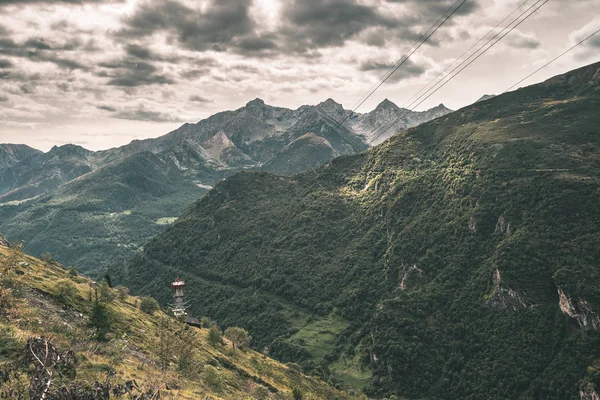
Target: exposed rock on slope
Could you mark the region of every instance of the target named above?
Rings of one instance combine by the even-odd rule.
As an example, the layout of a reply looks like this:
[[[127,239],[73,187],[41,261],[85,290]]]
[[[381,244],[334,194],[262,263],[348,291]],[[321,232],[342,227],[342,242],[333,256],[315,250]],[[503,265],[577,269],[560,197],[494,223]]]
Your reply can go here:
[[[581,299],[574,301],[568,297],[566,293],[562,289],[558,288],[559,302],[560,308],[563,313],[576,320],[578,324],[581,328],[592,328],[597,330],[600,325],[600,316],[593,310],[591,305],[588,301]]]

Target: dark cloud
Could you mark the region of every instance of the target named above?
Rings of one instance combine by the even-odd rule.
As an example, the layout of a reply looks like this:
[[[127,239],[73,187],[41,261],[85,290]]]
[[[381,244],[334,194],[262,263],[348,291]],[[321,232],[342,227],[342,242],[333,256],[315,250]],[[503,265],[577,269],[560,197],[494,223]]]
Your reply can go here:
[[[13,5],[17,6],[31,4],[46,4],[53,5],[58,3],[67,4],[79,5],[86,4],[111,3],[124,3],[126,0],[0,0],[0,7],[4,6]]]
[[[201,58],[184,56],[173,53],[167,55],[161,54],[157,54],[150,49],[149,47],[132,43],[125,46],[126,55],[132,58],[147,61],[157,61],[175,64],[188,63],[192,63],[198,65],[203,65],[207,63],[206,58]],[[215,60],[210,59],[211,62]]]
[[[6,69],[11,68],[15,65],[12,62],[6,59],[0,59],[0,69]]]
[[[5,36],[10,34],[11,32],[9,29],[4,26],[0,24],[0,36]]]
[[[363,4],[360,0],[295,0],[282,2],[281,19],[282,23],[279,31],[257,34],[257,22],[251,18],[249,10],[252,0],[212,0],[201,10],[179,0],[144,0],[137,5],[133,14],[122,21],[124,26],[117,34],[118,40],[143,39],[148,38],[158,32],[166,33],[170,40],[178,41],[184,48],[196,51],[226,51],[252,57],[270,57],[282,54],[291,54],[309,57],[320,57],[320,48],[342,46],[349,40],[358,38],[371,46],[384,47],[391,37],[407,41],[419,39],[435,17],[436,21],[455,0],[387,0],[400,3],[409,3],[414,12],[401,18],[392,16],[381,7]],[[127,54],[143,59],[155,59],[149,50],[138,45],[127,45]],[[478,7],[474,0],[468,0],[456,14],[468,14]],[[429,44],[436,45],[435,40],[430,39]]]
[[[305,50],[328,46],[341,46],[347,41],[368,28],[382,26],[389,28],[396,26],[399,22],[380,13],[376,8],[360,4],[355,0],[301,0],[285,3],[283,16],[286,21],[285,28],[281,31],[288,38],[288,44],[296,43],[294,47],[301,52]]]
[[[511,47],[521,49],[537,49],[542,43],[534,37],[527,36],[523,35],[514,36],[507,40],[507,44]]]
[[[182,120],[178,117],[161,112],[139,108],[141,109],[130,110],[126,110],[120,111],[114,114],[113,117],[121,119],[134,120],[138,120],[156,122],[181,122]]]
[[[449,9],[451,5],[455,4],[455,0],[388,0],[388,2],[405,3],[409,5],[410,14],[400,17],[391,16],[385,9],[363,4],[357,0],[298,0],[284,3],[283,17],[286,23],[279,34],[283,39],[286,49],[300,53],[313,49],[318,49],[322,47],[343,46],[348,40],[357,39],[371,46],[385,47],[390,39],[399,39],[403,41],[414,41],[422,39],[423,33]],[[455,15],[469,15],[479,7],[475,0],[468,0],[458,10]],[[439,41],[432,37],[427,43],[434,46],[439,46]]]
[[[35,85],[31,83],[26,83],[20,86],[21,93],[22,92],[24,94],[32,94],[36,92],[36,85]]]
[[[80,69],[84,70],[88,68],[79,62],[56,54],[64,51],[71,51],[77,49],[79,45],[77,41],[71,41],[55,47],[43,39],[37,38],[31,38],[22,43],[18,43],[10,38],[6,39],[0,39],[0,54],[28,59],[34,62],[49,62],[54,64],[61,68],[68,69]]]
[[[213,101],[209,99],[201,96],[199,95],[191,95],[189,98],[190,101],[198,103],[210,103]]]
[[[70,84],[66,82],[62,82],[58,84],[57,83],[56,88],[59,90],[63,92],[68,92],[72,91],[72,88]]]
[[[418,19],[426,20],[427,21],[432,18],[436,20],[449,10],[456,2],[456,0],[386,0],[387,2],[408,4],[414,12]],[[468,0],[460,6],[453,15],[469,15],[479,8],[478,0]],[[431,20],[432,23],[435,20]]]
[[[599,36],[595,36],[591,38],[586,42],[586,46],[591,47],[600,48],[600,34]]]
[[[239,64],[240,65],[235,65],[230,68],[233,70],[240,71],[251,74],[257,74],[261,72],[261,70],[257,67],[251,65]]]
[[[417,64],[408,58],[392,75],[391,75],[387,82],[398,82],[410,78],[420,76],[425,73],[427,69],[425,66]],[[369,72],[374,71],[378,72],[378,76],[382,75],[381,73],[389,70],[395,67],[396,63],[384,61],[366,61],[361,64],[359,69],[364,72]]]
[[[16,82],[33,82],[38,81],[42,79],[42,75],[38,73],[33,74],[29,74],[19,71],[11,70],[13,71],[0,71],[0,79],[9,79]]]
[[[600,34],[595,34],[597,35],[593,36],[584,42],[583,47],[585,48],[589,48],[596,49],[600,48]],[[574,38],[575,42],[579,42],[583,40],[593,33],[591,29],[590,31],[580,31]],[[600,26],[596,26],[595,29],[596,29],[600,28]]]
[[[146,60],[149,60],[153,58],[153,55],[150,49],[136,44],[130,44],[126,46],[126,53],[131,56]]]
[[[210,75],[211,71],[209,68],[202,68],[198,69],[192,69],[185,71],[180,74],[181,77],[187,80],[194,80],[198,79],[203,76]]]
[[[269,35],[259,36],[253,35],[247,36],[235,41],[234,43],[236,52],[244,55],[265,56],[273,55],[279,52],[279,46],[276,42],[275,35],[270,33]]]
[[[98,109],[110,112],[116,112],[117,110],[116,108],[106,105],[100,105],[96,106]]]
[[[365,43],[371,46],[378,47],[384,47],[387,42],[388,38],[385,31],[381,30],[371,30],[364,35],[363,39]]]
[[[8,102],[9,100],[10,99],[6,96],[2,95],[0,95],[0,102]]]
[[[153,64],[146,62],[128,60],[112,61],[98,65],[103,68],[101,72],[97,73],[97,76],[110,78],[107,85],[115,86],[132,87],[157,84],[171,84],[176,82],[164,74],[160,73],[158,68]]]
[[[208,58],[203,58],[193,60],[193,68],[184,71],[180,73],[181,77],[187,80],[194,80],[207,75],[211,75],[211,67],[219,66],[219,62],[215,59],[206,57]]]
[[[150,36],[156,32],[166,32],[175,38],[185,47],[192,50],[202,51],[228,48],[234,41],[252,33],[254,24],[249,15],[249,7],[252,0],[212,0],[203,11],[191,8],[177,0],[147,0],[139,5],[134,14],[124,21],[125,27],[119,34],[125,37],[145,37]]]
[[[53,48],[47,43],[46,43],[44,39],[34,38],[30,38],[24,43],[23,47],[36,50],[50,50]]]

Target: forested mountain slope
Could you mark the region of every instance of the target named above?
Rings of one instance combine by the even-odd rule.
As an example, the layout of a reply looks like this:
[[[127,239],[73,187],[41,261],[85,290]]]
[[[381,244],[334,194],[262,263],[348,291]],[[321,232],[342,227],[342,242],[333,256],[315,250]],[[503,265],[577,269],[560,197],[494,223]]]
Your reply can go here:
[[[600,264],[600,67],[599,63],[552,78],[548,81],[489,99],[403,132],[363,154],[337,158],[315,171],[284,177],[261,172],[243,172],[221,182],[127,264],[114,266],[112,273],[139,293],[156,293],[164,303],[169,298],[165,278],[177,274],[188,280],[191,308],[226,325],[236,322],[248,328],[259,345],[268,345],[276,358],[299,361],[307,368],[358,387],[365,384],[369,395],[395,394],[409,398],[507,399],[512,398],[575,399],[583,392],[591,396],[600,380]]]

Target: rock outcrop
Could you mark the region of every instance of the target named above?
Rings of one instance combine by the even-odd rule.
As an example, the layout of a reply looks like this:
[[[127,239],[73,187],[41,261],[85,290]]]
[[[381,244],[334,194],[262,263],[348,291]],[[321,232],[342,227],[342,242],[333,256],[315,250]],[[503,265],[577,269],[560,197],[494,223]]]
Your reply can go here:
[[[570,297],[560,288],[558,288],[559,301],[559,305],[562,312],[575,320],[581,328],[591,328],[597,330],[600,325],[600,318],[596,312],[592,308],[589,302],[583,299],[579,299],[575,300]]]
[[[521,291],[506,287],[503,284],[500,270],[495,268],[493,275],[493,288],[486,301],[486,305],[493,308],[502,309],[511,309],[515,311],[519,309],[530,308],[536,307],[536,304],[528,299],[527,294]]]

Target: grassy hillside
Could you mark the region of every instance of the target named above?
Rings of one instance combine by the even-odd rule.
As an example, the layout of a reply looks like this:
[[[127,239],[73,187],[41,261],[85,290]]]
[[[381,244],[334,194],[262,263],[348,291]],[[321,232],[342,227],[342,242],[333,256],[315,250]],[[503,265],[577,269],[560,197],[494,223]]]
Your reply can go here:
[[[289,178],[262,173],[240,173],[218,184],[132,261],[113,270],[138,293],[156,293],[164,303],[169,295],[160,282],[177,273],[193,284],[192,308],[227,325],[235,321],[249,330],[260,345],[270,345],[271,354],[283,360],[294,360],[320,374],[366,390],[371,395],[395,394],[409,398],[446,398],[479,399],[533,398],[556,399],[579,398],[580,390],[591,391],[598,382],[600,309],[600,206],[600,64],[595,64],[520,90],[492,98],[401,133],[364,154],[336,158],[323,168]],[[338,321],[331,329],[311,329],[329,318]]]
[[[298,366],[281,364],[264,355],[249,349],[233,350],[230,342],[226,340],[221,344],[209,344],[208,329],[190,328],[158,310],[151,315],[140,310],[140,298],[126,295],[116,297],[116,288],[104,303],[112,321],[105,340],[96,340],[91,324],[93,302],[89,300],[91,281],[72,274],[56,263],[46,263],[28,256],[13,248],[0,247],[1,280],[0,286],[0,395],[15,399],[20,391],[25,393],[30,386],[29,381],[35,375],[36,361],[31,358],[29,344],[41,343],[43,355],[46,343],[68,362],[74,354],[76,362],[47,369],[53,374],[49,397],[56,398],[58,392],[78,393],[79,399],[94,388],[99,390],[109,388],[113,398],[118,398],[113,391],[133,380],[137,386],[131,391],[138,398],[217,399],[291,399],[293,390],[306,398],[325,399],[347,399],[347,395],[333,389],[320,380],[302,375]]]

